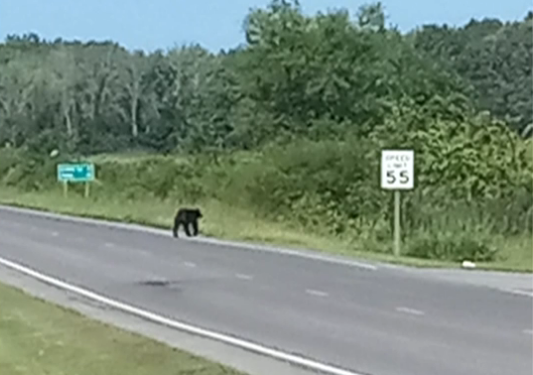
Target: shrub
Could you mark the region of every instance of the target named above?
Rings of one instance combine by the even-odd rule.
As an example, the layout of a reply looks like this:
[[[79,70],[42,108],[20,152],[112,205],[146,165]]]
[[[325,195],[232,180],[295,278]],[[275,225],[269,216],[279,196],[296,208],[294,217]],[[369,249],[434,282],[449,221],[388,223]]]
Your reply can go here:
[[[495,260],[498,251],[491,241],[489,236],[478,233],[452,232],[438,232],[434,233],[428,232],[422,232],[415,235],[408,243],[406,255],[419,258],[460,262],[466,260],[480,262],[489,262]]]

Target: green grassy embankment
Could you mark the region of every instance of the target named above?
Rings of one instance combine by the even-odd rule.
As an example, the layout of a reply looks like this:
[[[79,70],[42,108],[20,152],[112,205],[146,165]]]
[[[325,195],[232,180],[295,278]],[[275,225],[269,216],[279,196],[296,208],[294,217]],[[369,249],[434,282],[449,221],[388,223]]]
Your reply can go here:
[[[135,334],[106,325],[84,317],[76,312],[34,298],[15,288],[0,283],[0,374],[7,375],[65,374],[90,375],[101,374],[156,375],[244,375],[237,371]]]
[[[203,235],[220,238],[303,248],[367,259],[421,267],[459,267],[462,254],[480,254],[481,258],[476,261],[478,268],[509,271],[528,272],[533,271],[532,240],[530,234],[519,232],[529,223],[522,217],[483,211],[485,206],[477,210],[450,202],[448,211],[435,211],[431,201],[414,202],[409,214],[419,223],[406,239],[402,251],[421,255],[394,257],[391,253],[390,228],[376,208],[377,204],[365,205],[371,200],[383,206],[388,196],[363,178],[361,185],[344,197],[326,196],[318,191],[324,181],[335,180],[333,186],[342,192],[354,188],[348,179],[359,171],[352,171],[353,147],[341,148],[335,144],[331,148],[321,145],[309,150],[295,147],[285,153],[240,154],[220,159],[219,164],[176,157],[103,155],[91,158],[97,164],[97,181],[91,185],[91,196],[83,199],[83,185],[72,184],[67,198],[62,195],[62,187],[54,180],[55,160],[48,161],[44,166],[33,167],[13,161],[0,186],[0,203],[75,215],[149,225],[169,229],[175,209],[181,205],[197,205],[205,213],[200,227]],[[494,232],[503,222],[513,223],[519,230],[517,235],[503,235]],[[345,220],[346,209],[361,207],[366,216],[357,221]],[[493,260],[483,261],[483,254],[498,251]],[[368,166],[365,173],[371,174],[375,166]],[[293,191],[299,194],[299,198],[289,197]],[[338,162],[330,155],[339,152]],[[327,228],[320,228],[324,221]]]
[[[223,239],[236,240],[304,248],[363,259],[374,260],[418,267],[456,268],[461,266],[457,262],[423,259],[404,256],[397,258],[387,253],[367,251],[344,239],[310,233],[303,228],[291,227],[259,218],[247,211],[212,200],[198,203],[206,215],[202,223],[202,234]],[[56,191],[33,193],[21,193],[14,189],[2,188],[0,192],[0,202],[4,204],[78,216],[141,224],[160,228],[169,229],[175,205],[168,201],[141,201],[131,202],[106,198],[88,199],[72,194],[68,197],[64,198],[59,187]],[[510,241],[501,240],[499,257],[498,261],[477,264],[478,268],[484,269],[523,272],[532,272],[532,253],[528,248],[530,241],[526,238],[517,238]]]
[[[337,238],[317,235],[295,228],[287,228],[281,224],[258,218],[249,212],[214,201],[198,202],[206,216],[201,224],[202,235],[231,240],[239,240],[257,243],[264,243],[310,249],[335,254],[357,257],[364,259],[386,261],[398,264],[426,267],[458,267],[455,263],[404,257],[396,258],[389,254],[376,253],[354,248],[352,244]],[[170,230],[171,219],[176,207],[170,201],[138,201],[134,203],[110,199],[88,200],[78,196],[71,196],[64,198],[60,191],[37,193],[21,193],[14,189],[2,188],[0,192],[0,203],[15,206],[91,218],[141,224]],[[503,263],[501,267],[506,268]]]

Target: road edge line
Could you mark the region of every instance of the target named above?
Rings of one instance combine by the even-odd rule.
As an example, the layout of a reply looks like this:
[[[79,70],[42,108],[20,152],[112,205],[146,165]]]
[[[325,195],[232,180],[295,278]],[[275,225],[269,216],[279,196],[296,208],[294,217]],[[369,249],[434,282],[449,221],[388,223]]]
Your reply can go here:
[[[209,237],[197,237],[195,238],[181,238],[181,240],[204,243],[212,245],[233,247],[243,249],[266,252],[277,254],[289,255],[308,259],[360,268],[373,271],[378,270],[378,267],[372,264],[348,259],[338,258],[334,256],[329,256],[325,254],[313,253],[279,247],[226,240]],[[86,224],[141,232],[165,236],[170,236],[172,232],[155,227],[140,224],[78,216],[71,214],[58,213],[50,211],[0,204],[0,210],[43,217],[70,222]],[[381,267],[388,268],[398,268],[394,265],[380,264]]]
[[[498,290],[502,292],[508,293],[516,295],[528,297],[533,298],[533,292],[524,291],[519,289],[505,288],[495,288]]]
[[[4,258],[0,256],[0,264],[13,270],[40,281],[81,296],[124,312],[158,324],[170,327],[187,333],[214,340],[262,355],[303,367],[312,370],[334,375],[362,375],[364,374],[354,372],[306,358],[296,355],[287,353],[245,340],[237,338],[161,316],[146,310],[112,299],[91,291],[60,280],[30,268]]]

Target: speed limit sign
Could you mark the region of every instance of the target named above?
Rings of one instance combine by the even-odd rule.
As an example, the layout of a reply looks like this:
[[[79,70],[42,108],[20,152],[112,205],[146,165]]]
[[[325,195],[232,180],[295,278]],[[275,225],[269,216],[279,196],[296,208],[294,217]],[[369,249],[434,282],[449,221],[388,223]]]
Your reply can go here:
[[[396,190],[408,190],[414,188],[414,150],[382,150],[381,159],[381,186],[383,189]]]

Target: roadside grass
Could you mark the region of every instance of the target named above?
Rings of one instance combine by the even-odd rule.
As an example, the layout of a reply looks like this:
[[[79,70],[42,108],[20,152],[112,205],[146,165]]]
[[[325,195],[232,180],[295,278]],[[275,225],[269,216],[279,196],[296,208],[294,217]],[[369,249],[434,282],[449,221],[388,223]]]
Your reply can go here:
[[[367,251],[368,245],[360,241],[324,236],[293,226],[289,227],[257,217],[251,212],[213,200],[199,202],[204,214],[201,230],[203,235],[222,239],[252,242],[309,249],[367,260],[372,260],[407,266],[439,268],[460,268],[458,263],[401,256],[397,258],[390,253]],[[0,188],[0,203],[10,205],[86,217],[141,224],[170,230],[171,220],[176,208],[171,201],[126,201],[100,197],[86,199],[74,193],[65,198],[59,190],[35,193],[23,193],[11,188]],[[478,263],[477,268],[482,269],[521,272],[533,272],[533,252],[530,238],[520,237],[512,239],[499,240],[500,255],[498,260],[490,263]]]
[[[16,288],[0,284],[0,371],[2,375],[72,374],[83,375],[103,374],[156,375],[234,375],[243,374],[230,368],[173,348],[136,334],[109,326],[87,318],[74,311],[57,306],[31,296]]]
[[[87,158],[87,161],[97,164],[103,164],[111,162],[125,164],[137,164],[142,162],[148,159],[154,161],[166,161],[170,160],[178,164],[187,163],[188,159],[185,157],[179,157],[174,155],[171,157],[163,155],[157,154],[150,154],[139,152],[129,152],[131,153],[113,154],[100,154]]]

